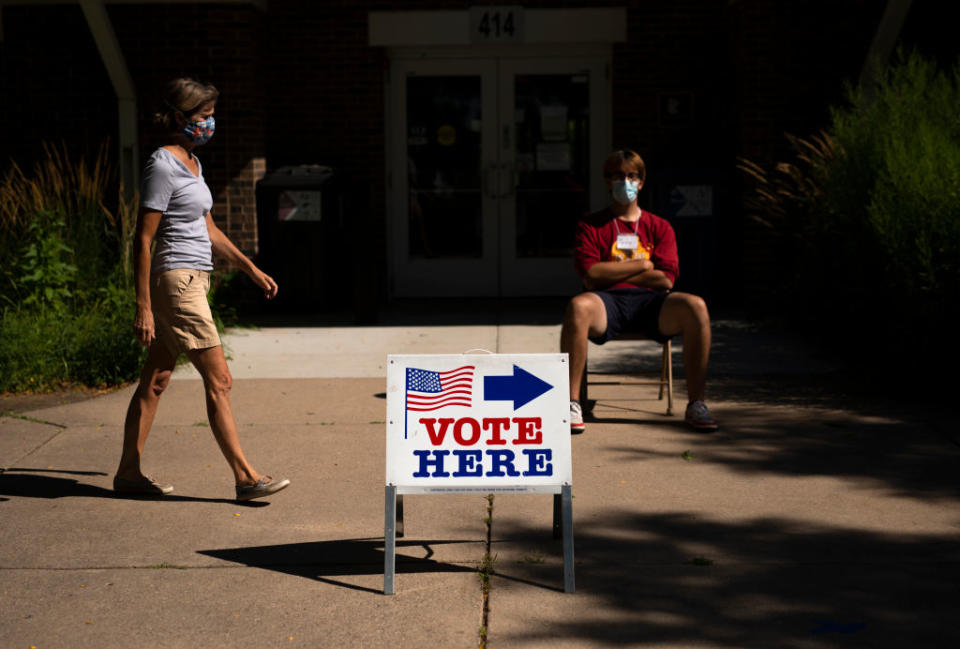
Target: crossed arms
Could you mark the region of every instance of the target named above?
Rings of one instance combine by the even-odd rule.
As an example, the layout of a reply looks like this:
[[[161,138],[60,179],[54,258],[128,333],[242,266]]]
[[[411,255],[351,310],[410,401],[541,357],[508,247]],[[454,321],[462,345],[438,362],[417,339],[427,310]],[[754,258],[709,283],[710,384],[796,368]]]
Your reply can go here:
[[[652,261],[648,259],[638,260],[596,262],[587,269],[583,277],[584,287],[589,290],[602,289],[619,283],[626,282],[641,288],[648,288],[656,290],[671,290],[674,282],[662,271],[656,269]]]

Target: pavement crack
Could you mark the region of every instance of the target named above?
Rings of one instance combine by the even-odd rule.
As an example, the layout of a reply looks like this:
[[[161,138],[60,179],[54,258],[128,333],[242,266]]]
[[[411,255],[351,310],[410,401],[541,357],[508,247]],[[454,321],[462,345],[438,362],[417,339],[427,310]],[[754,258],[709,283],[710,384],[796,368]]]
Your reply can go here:
[[[43,420],[25,415],[8,412],[0,413],[0,417],[8,417],[45,425],[53,426],[64,430],[67,426],[59,423]]]
[[[30,450],[12,462],[10,466],[16,466],[24,459],[32,455],[45,446],[61,434],[68,427],[65,425],[51,422],[23,415],[12,413],[3,413],[0,417],[7,417],[31,422],[54,427],[57,429],[53,434]]]
[[[478,632],[479,638],[478,649],[486,649],[489,625],[489,601],[491,588],[490,584],[492,576],[495,572],[495,558],[490,553],[492,541],[492,529],[494,505],[494,494],[487,494],[486,499],[488,504],[486,509],[487,515],[485,520],[486,530],[486,535],[484,553],[478,568],[478,574],[481,582],[482,604],[482,610],[481,625]]]

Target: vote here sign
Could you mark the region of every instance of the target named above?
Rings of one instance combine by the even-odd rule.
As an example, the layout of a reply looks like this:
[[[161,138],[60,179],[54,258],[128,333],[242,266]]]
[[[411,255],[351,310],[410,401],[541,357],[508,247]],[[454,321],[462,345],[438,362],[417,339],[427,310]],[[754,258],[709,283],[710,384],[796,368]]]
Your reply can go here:
[[[398,493],[482,492],[559,493],[562,486],[572,482],[569,410],[569,377],[567,354],[465,354],[457,355],[388,355],[387,389],[386,485],[398,487]]]

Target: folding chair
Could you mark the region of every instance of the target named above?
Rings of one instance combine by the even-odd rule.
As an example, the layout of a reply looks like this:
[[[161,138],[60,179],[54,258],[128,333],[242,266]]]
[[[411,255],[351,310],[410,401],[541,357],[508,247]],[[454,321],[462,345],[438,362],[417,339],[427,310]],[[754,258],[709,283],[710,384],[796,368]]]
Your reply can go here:
[[[667,398],[666,415],[673,415],[673,389],[672,354],[671,340],[667,340],[662,346],[662,365],[659,380],[653,381],[617,381],[616,385],[659,385],[658,399],[663,400],[665,390]],[[583,375],[581,380],[579,401],[585,414],[591,413],[596,401],[588,399],[588,389],[589,377],[588,358],[585,362]],[[624,340],[650,340],[640,334],[626,333],[609,342]]]

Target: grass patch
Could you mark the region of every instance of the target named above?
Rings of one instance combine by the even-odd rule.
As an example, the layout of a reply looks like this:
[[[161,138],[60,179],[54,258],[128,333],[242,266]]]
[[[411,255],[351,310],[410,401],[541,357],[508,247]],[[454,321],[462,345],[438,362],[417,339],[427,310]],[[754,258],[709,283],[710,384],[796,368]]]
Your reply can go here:
[[[521,559],[520,563],[532,565],[537,565],[545,563],[546,559],[544,554],[538,551],[524,555]]]
[[[61,424],[46,421],[36,418],[24,415],[22,415],[10,412],[0,413],[0,417],[8,417],[25,421],[52,426],[59,428],[64,429],[67,427]]]

